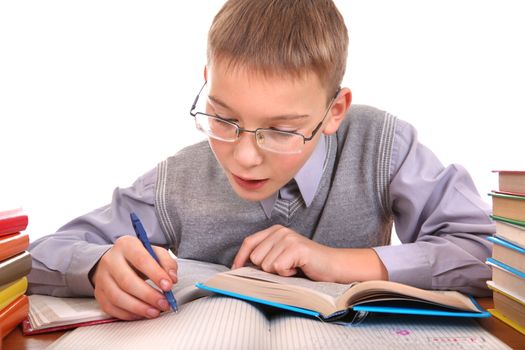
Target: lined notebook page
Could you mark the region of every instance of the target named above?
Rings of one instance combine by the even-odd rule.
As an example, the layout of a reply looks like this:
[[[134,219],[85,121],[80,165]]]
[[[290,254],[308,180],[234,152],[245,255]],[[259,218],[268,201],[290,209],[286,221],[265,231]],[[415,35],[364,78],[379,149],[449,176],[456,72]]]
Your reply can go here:
[[[255,307],[245,302],[231,298],[219,297],[209,297],[200,299],[182,306],[177,314],[173,313],[166,313],[157,319],[128,322],[120,322],[79,328],[64,336],[47,348],[48,350],[71,349],[79,350],[86,349],[106,350],[127,349],[221,349],[229,350],[236,349],[269,349],[269,322],[265,315]]]
[[[361,324],[352,327],[330,324],[311,319],[290,314],[283,314],[272,319],[271,326],[271,349],[397,349],[401,350],[414,349],[511,349],[486,331],[474,321],[470,319],[459,319],[428,317],[412,317],[401,319],[397,316],[383,315],[377,317],[365,319]]]
[[[131,322],[120,322],[79,328],[64,336],[47,348],[51,350],[70,349],[80,350],[87,349],[105,350],[126,349],[275,349],[401,349],[511,349],[482,328],[473,320],[460,318],[412,317],[399,318],[395,316],[383,315],[379,317],[370,317],[357,326],[349,327],[327,323],[289,313],[282,313],[274,315],[271,321],[256,307],[246,302],[230,298],[214,296],[200,299],[182,306],[179,314],[167,313],[156,319]]]

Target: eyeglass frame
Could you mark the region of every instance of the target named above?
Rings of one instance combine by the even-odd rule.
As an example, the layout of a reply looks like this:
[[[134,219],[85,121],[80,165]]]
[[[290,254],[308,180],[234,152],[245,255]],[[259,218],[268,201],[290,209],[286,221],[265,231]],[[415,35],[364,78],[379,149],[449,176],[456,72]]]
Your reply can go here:
[[[200,89],[190,109],[190,115],[195,118],[199,114],[209,117],[216,118],[226,123],[236,127],[236,139],[231,141],[232,142],[237,141],[239,138],[241,133],[244,132],[252,133],[256,137],[258,130],[271,131],[276,131],[281,133],[295,135],[303,137],[303,146],[307,141],[311,141],[315,136],[321,127],[329,111],[340,92],[341,88],[339,87],[333,97],[330,101],[329,105],[326,110],[322,119],[314,129],[310,137],[306,137],[306,136],[298,132],[269,128],[257,128],[253,130],[250,130],[243,128],[236,123],[225,119],[217,115],[211,115],[207,113],[201,112],[195,112],[196,106],[203,89],[207,84],[206,80],[203,85]],[[262,148],[256,140],[256,143],[259,148],[266,150],[267,149]],[[273,151],[278,153],[287,154],[283,152]],[[229,142],[226,140],[220,140],[222,141]],[[208,137],[213,137],[207,134]],[[300,153],[300,151],[296,153]]]

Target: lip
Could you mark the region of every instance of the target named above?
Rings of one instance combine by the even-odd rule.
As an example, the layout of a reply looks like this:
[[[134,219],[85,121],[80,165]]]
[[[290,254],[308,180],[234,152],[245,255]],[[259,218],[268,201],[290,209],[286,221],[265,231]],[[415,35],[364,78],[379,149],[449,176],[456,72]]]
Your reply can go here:
[[[235,181],[238,185],[244,189],[249,190],[255,190],[259,189],[266,184],[269,179],[248,179],[240,177],[232,173],[232,176]]]

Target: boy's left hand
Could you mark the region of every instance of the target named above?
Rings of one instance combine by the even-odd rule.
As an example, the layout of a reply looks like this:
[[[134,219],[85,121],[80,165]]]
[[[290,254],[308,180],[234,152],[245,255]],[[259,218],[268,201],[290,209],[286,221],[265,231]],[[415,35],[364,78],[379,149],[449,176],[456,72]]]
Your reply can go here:
[[[267,272],[274,273],[284,276],[291,276],[297,274],[299,268],[308,278],[317,281],[323,281],[343,283],[348,283],[359,280],[378,279],[388,279],[385,267],[373,249],[369,248],[362,249],[340,248],[333,248],[317,243],[282,225],[275,225],[245,238],[233,262],[232,269],[242,267],[249,261]]]
[[[234,260],[232,268],[243,267],[248,260],[266,272],[275,273],[284,276],[291,276],[297,274],[299,268],[307,277],[313,280],[322,281],[333,281],[337,278],[331,275],[335,249],[322,245],[307,238],[288,228],[281,225],[275,225],[246,237]]]

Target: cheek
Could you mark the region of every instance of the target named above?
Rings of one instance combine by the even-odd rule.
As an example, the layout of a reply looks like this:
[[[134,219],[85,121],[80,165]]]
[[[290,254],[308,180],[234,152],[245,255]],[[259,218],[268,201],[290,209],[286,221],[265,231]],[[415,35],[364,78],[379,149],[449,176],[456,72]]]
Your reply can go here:
[[[220,164],[224,166],[226,164],[232,149],[232,144],[227,142],[224,142],[216,140],[210,138],[209,141],[210,146],[216,158],[219,162]]]
[[[300,155],[290,155],[288,156],[280,156],[272,161],[273,174],[274,174],[280,178],[284,178],[288,179],[293,177],[303,165],[305,161],[304,157]]]

